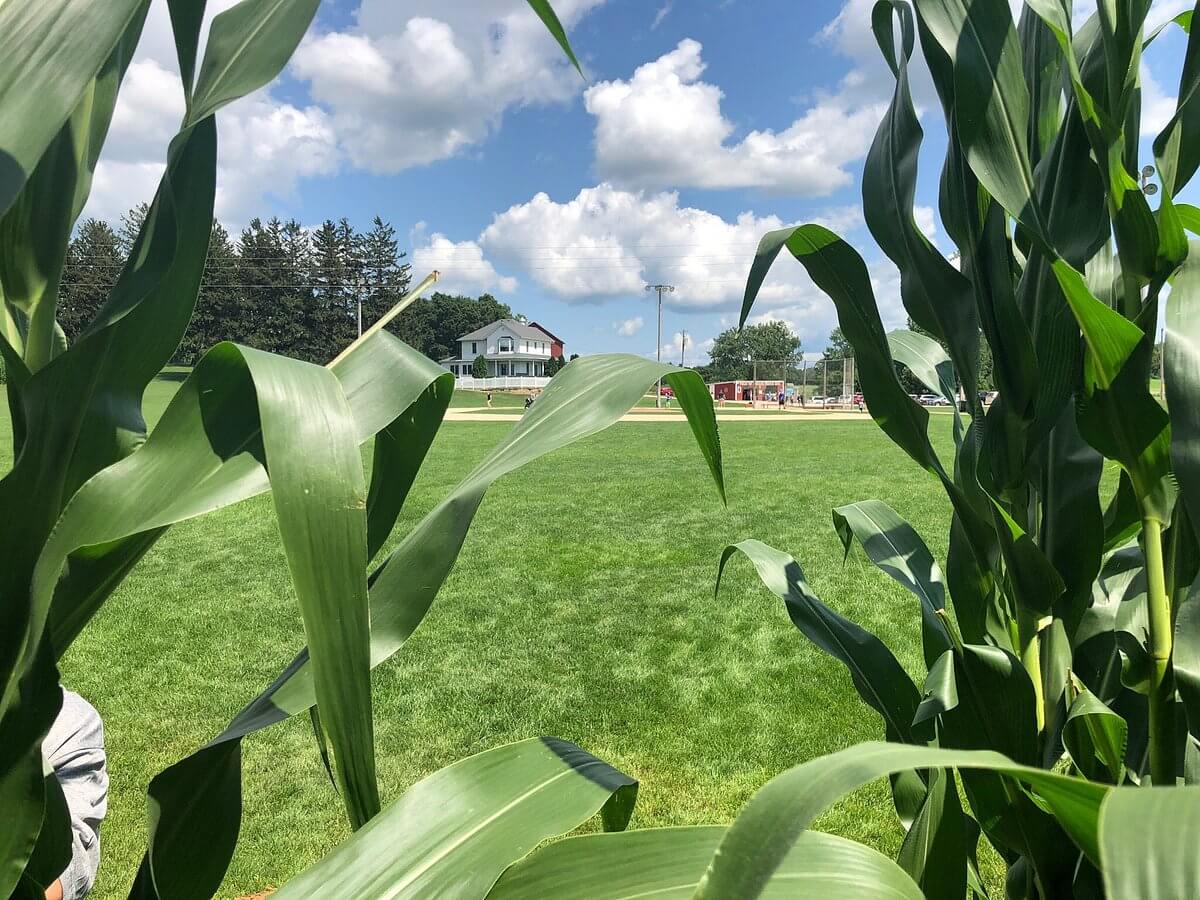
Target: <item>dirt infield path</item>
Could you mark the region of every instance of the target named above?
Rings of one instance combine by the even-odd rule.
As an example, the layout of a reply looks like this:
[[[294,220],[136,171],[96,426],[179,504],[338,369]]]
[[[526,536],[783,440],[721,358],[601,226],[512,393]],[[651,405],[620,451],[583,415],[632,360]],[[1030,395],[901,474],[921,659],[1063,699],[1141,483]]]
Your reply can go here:
[[[847,412],[821,412],[803,413],[760,411],[756,412],[724,413],[717,411],[716,418],[719,423],[740,422],[814,422],[847,421],[872,422],[871,417],[865,413]],[[479,422],[517,422],[522,418],[522,413],[493,412],[459,408],[447,409],[446,421]],[[622,416],[622,422],[661,423],[686,423],[686,417],[679,412],[633,411]]]

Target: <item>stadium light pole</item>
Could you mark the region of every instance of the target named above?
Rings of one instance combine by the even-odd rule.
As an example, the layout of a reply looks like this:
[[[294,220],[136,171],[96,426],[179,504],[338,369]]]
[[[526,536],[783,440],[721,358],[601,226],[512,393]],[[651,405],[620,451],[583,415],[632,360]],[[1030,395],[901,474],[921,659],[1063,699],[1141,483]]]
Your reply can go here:
[[[661,363],[662,333],[662,298],[664,292],[674,292],[676,288],[672,285],[664,284],[659,284],[655,285],[646,285],[645,291],[656,291],[658,296],[658,308],[657,312],[658,326],[658,340],[656,354],[657,361]],[[661,408],[661,377],[657,381],[656,404],[656,408]]]

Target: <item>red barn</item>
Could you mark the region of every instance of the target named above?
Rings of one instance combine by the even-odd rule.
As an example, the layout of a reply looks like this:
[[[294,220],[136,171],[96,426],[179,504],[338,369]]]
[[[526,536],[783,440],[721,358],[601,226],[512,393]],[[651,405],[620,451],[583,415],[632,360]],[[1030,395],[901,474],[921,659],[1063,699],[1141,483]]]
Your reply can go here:
[[[536,322],[531,322],[529,327],[536,329],[546,335],[551,341],[551,357],[565,357],[564,348],[564,341]]]
[[[739,401],[743,402],[760,401],[777,398],[779,394],[785,390],[785,383],[780,380],[760,380],[756,381],[746,380],[717,382],[709,385],[710,393],[714,400]]]

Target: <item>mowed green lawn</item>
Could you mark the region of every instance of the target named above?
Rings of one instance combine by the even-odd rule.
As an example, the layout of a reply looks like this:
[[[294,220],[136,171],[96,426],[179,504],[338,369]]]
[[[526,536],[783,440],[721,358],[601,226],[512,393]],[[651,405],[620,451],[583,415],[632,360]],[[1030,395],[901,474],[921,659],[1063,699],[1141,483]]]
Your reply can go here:
[[[948,518],[939,487],[889,443],[871,422],[732,423],[721,426],[730,504],[722,508],[685,424],[623,423],[500,480],[485,500],[455,568],[427,619],[401,652],[374,675],[380,782],[388,801],[424,775],[468,754],[534,735],[556,735],[574,741],[642,780],[633,827],[729,821],[757,787],[792,764],[883,734],[880,720],[856,699],[844,669],[806,643],[742,559],[733,563],[718,597],[713,592],[717,561],[725,544],[751,535],[795,554],[824,600],[885,639],[912,673],[921,671],[917,602],[854,554],[846,565],[829,519],[831,506],[877,496],[909,518],[943,557]],[[146,784],[154,774],[208,740],[289,661],[304,643],[268,496],[171,529],[110,600],[63,660],[63,681],[92,700],[105,718],[112,786],[97,898],[125,896],[145,844]],[[241,841],[222,895],[231,896],[282,883],[348,835],[338,800],[323,771],[305,717],[249,738],[244,744],[245,804]],[[447,423],[421,472],[398,531],[425,513],[512,426],[508,423]],[[882,782],[856,794],[820,820],[818,826],[894,852],[902,836]],[[176,384],[158,381],[146,397],[149,416],[155,420]],[[949,450],[949,417],[934,422],[942,449]],[[2,445],[0,467],[9,468],[11,448]]]

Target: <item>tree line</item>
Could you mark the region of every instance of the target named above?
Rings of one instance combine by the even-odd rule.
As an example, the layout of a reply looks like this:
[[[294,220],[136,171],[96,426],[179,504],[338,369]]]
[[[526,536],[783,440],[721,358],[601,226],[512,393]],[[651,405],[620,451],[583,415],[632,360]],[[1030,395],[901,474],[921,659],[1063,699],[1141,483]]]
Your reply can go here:
[[[399,247],[394,227],[376,215],[367,231],[358,231],[347,219],[327,220],[315,229],[305,229],[296,220],[252,219],[236,238],[218,221],[213,222],[209,253],[193,317],[173,362],[191,366],[213,344],[228,340],[317,363],[328,362],[357,337],[360,299],[364,329],[381,316],[406,294],[411,282],[411,267]],[[133,246],[147,209],[145,203],[125,214],[117,227],[93,217],[82,222],[69,246],[60,287],[59,320],[69,341],[75,341],[108,297]],[[513,316],[512,308],[488,293],[477,297],[436,293],[417,300],[387,326],[390,331],[436,361],[458,353],[457,337],[498,319]]]

